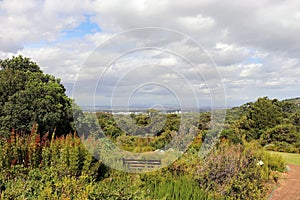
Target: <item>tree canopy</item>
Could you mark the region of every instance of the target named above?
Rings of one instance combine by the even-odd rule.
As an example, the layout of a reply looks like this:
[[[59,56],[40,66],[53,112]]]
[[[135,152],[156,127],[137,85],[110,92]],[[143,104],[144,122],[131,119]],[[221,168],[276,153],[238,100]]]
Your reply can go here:
[[[34,72],[42,72],[42,71],[38,65],[34,62],[30,60],[30,58],[23,57],[22,55],[16,56],[18,57],[13,56],[12,59],[10,59],[0,60],[0,66],[2,70],[15,70],[22,71],[27,72],[25,71]]]
[[[6,134],[13,128],[18,131],[29,133],[34,123],[38,124],[38,130],[41,134],[56,129],[57,134],[67,134],[71,130],[72,112],[71,108],[72,100],[66,96],[64,86],[60,83],[60,79],[55,78],[54,76],[43,73],[39,66],[28,58],[21,56],[9,58],[4,60],[0,60],[0,134]]]

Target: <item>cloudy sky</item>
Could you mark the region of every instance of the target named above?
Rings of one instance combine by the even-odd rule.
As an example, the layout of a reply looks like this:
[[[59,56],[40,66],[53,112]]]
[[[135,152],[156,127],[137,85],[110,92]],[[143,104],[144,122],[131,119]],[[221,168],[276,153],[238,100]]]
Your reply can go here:
[[[225,100],[228,106],[239,105],[256,99],[261,96],[282,99],[300,96],[300,0],[256,0],[250,1],[230,0],[226,1],[208,0],[161,0],[157,1],[151,0],[66,0],[62,1],[54,0],[0,0],[0,58],[2,59],[21,54],[38,63],[45,72],[60,78],[67,89],[68,95],[73,97],[81,105],[89,105],[93,103],[100,105],[144,104],[157,105],[163,104],[190,105],[207,105],[214,104],[222,106]]]

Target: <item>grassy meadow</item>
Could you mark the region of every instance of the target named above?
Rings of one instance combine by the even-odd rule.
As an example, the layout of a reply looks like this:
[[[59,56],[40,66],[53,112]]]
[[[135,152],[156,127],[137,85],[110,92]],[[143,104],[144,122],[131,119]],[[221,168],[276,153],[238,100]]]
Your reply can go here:
[[[297,165],[300,166],[300,154],[290,153],[281,152],[269,151],[272,154],[278,155],[282,156],[282,157],[286,163],[287,164]]]

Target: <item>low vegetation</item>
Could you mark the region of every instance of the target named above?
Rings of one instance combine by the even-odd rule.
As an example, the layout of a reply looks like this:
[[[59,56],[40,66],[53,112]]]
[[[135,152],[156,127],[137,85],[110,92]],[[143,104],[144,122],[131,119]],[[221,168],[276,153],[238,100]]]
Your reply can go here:
[[[201,159],[194,148],[190,148],[181,158],[168,167],[153,172],[138,174],[133,174],[114,170],[107,167],[93,157],[84,147],[80,138],[70,135],[49,139],[42,138],[33,130],[31,134],[27,136],[12,133],[9,141],[1,141],[0,148],[0,166],[2,170],[0,176],[1,198],[6,199],[215,199],[230,198],[234,199],[255,198],[264,198],[269,190],[264,185],[274,181],[276,172],[283,171],[285,167],[282,160],[278,157],[276,159],[252,142],[246,145],[233,145],[224,141],[220,143],[218,149],[210,154],[206,159]],[[261,160],[265,165],[257,164]]]

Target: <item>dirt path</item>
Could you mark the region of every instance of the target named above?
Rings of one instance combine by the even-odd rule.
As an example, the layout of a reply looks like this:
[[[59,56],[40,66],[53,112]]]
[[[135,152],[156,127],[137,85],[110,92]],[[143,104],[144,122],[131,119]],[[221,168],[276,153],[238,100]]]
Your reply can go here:
[[[290,165],[287,166],[291,169],[290,170],[285,177],[279,182],[279,186],[272,193],[270,198],[268,199],[273,200],[300,200],[300,166]]]

